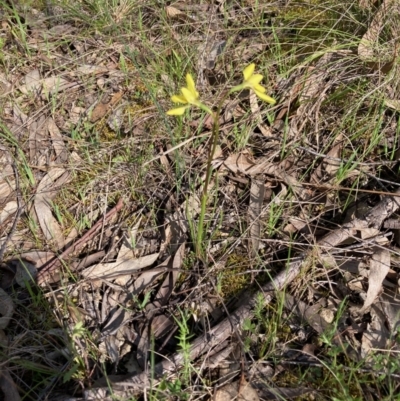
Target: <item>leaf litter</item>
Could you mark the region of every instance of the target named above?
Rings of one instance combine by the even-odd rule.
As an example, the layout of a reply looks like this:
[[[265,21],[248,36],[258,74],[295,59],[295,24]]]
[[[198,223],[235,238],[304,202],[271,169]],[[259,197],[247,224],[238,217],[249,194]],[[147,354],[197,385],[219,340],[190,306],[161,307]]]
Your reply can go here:
[[[247,336],[253,344],[240,354],[247,367],[254,363],[266,332],[253,333],[243,328],[258,322],[253,309],[262,297],[262,305],[276,305],[281,290],[286,292],[283,315],[292,337],[286,342],[279,339],[265,363],[280,376],[302,360],[293,350],[307,349],[311,342],[331,331],[332,341],[350,361],[365,358],[371,371],[378,370],[373,354],[383,350],[388,356],[398,350],[394,336],[398,326],[397,271],[393,255],[398,253],[395,235],[382,229],[383,220],[397,217],[398,202],[394,164],[378,172],[378,163],[397,151],[396,120],[389,112],[374,120],[365,110],[377,110],[372,98],[346,104],[342,90],[365,75],[365,69],[391,2],[384,2],[362,37],[357,52],[345,49],[310,52],[283,80],[277,72],[279,62],[270,60],[264,67],[270,77],[269,89],[282,99],[273,110],[267,110],[250,94],[225,103],[221,120],[221,143],[213,164],[214,172],[206,218],[208,262],[194,259],[192,243],[198,217],[207,143],[207,123],[194,113],[190,129],[196,130],[195,139],[172,138],[168,122],[155,112],[154,101],[164,110],[162,89],[149,95],[150,81],[154,81],[156,52],[178,58],[181,50],[175,46],[164,52],[159,33],[165,32],[160,15],[143,7],[151,48],[138,42],[106,45],[100,32],[87,41],[80,39],[81,17],[59,23],[40,14],[25,16],[29,29],[26,44],[15,47],[22,53],[25,45],[34,56],[22,61],[23,67],[1,78],[5,133],[1,145],[3,171],[0,186],[2,236],[11,235],[1,271],[12,278],[0,281],[10,306],[4,313],[8,337],[19,344],[8,349],[11,361],[24,353],[48,367],[46,357],[55,355],[54,344],[64,352],[52,361],[60,373],[53,381],[74,400],[94,397],[111,398],[109,382],[115,395],[130,397],[150,387],[148,371],[153,371],[154,385],[164,373],[176,378],[185,362],[179,350],[177,321],[185,311],[193,336],[187,353],[197,375],[208,375],[218,397],[222,397],[217,366],[236,357],[230,345]],[[257,10],[250,3],[244,14],[240,8],[220,2],[216,5],[189,4],[173,4],[164,8],[173,40],[181,41],[189,35],[200,86],[210,98],[227,85],[238,70],[273,47],[273,37],[256,30],[241,30],[239,25]],[[60,327],[66,328],[67,336],[56,336],[54,327],[43,329],[42,360],[29,348],[37,339],[33,326],[23,334],[11,325],[10,316],[16,317],[12,297],[34,304],[26,289],[36,279]],[[236,369],[224,391],[244,399],[259,399],[258,393],[240,392],[243,387],[264,389],[264,397],[294,397],[314,390],[302,387],[283,388],[271,382],[256,387],[245,368],[239,381]],[[23,391],[30,372],[19,367],[21,375],[9,378],[6,364],[2,364],[0,387],[5,395],[3,378]],[[396,83],[386,71],[382,93],[386,103],[395,101]],[[257,11],[278,20],[284,11],[266,3]],[[373,68],[374,73],[366,77],[372,88],[379,87],[381,69]],[[18,163],[23,178],[18,189],[11,163]],[[43,384],[33,399],[49,396],[53,389]],[[181,77],[162,78],[172,93]],[[344,123],[352,109],[358,117],[349,130]],[[238,289],[228,278],[251,277]],[[379,137],[361,138],[353,133],[381,131]],[[110,14],[119,23],[125,18],[119,9]],[[19,207],[24,209],[15,228],[11,225]],[[24,205],[16,202],[18,190],[24,190]],[[328,352],[319,342],[311,354]],[[386,196],[370,196],[362,190],[384,192]],[[7,57],[12,61],[11,42],[6,42]],[[142,72],[135,71],[139,61],[148,66]],[[360,149],[360,161],[352,156],[353,149]],[[73,392],[60,384],[62,380],[73,385]],[[264,289],[255,295],[248,285]],[[9,399],[18,399],[18,393],[10,391]],[[84,332],[90,333],[90,350]],[[224,21],[232,25],[228,35]],[[213,390],[204,385],[204,394]],[[79,354],[80,365],[73,365]]]

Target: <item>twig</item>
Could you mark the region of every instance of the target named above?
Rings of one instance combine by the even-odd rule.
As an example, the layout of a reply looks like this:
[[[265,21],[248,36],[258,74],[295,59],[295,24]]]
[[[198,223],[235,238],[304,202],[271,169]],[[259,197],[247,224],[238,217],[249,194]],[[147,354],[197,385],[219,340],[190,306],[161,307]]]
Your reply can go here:
[[[113,215],[117,213],[121,210],[123,206],[123,202],[122,197],[118,202],[109,212],[105,214],[104,218],[99,219],[80,239],[70,246],[59,255],[54,258],[47,263],[43,267],[40,271],[37,276],[37,282],[40,286],[43,283],[45,278],[49,276],[50,272],[56,268],[61,265],[63,259],[70,254],[76,251],[86,243],[89,239],[93,237],[96,233]]]

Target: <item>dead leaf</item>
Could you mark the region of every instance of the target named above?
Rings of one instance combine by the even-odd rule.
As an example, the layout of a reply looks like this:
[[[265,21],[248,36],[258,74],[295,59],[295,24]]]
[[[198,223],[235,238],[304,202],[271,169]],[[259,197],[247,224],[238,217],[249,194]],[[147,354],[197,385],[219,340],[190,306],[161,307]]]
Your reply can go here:
[[[174,321],[172,317],[162,314],[154,317],[151,324],[151,329],[156,339],[164,337],[170,330],[173,326],[174,325]]]
[[[381,311],[379,307],[373,304],[370,311],[371,316],[371,320],[368,324],[367,328],[363,333],[361,343],[361,357],[365,359],[372,350],[385,350],[388,348],[390,339],[394,333],[390,333],[386,326],[386,318],[385,314]]]
[[[69,176],[63,168],[52,168],[41,181],[38,186],[35,198],[34,205],[40,226],[44,235],[47,240],[54,240],[57,244],[58,249],[64,248],[65,242],[64,237],[60,226],[54,217],[51,210],[50,201],[57,193],[61,185],[69,179]]]
[[[30,92],[37,92],[40,88],[41,90],[41,82],[40,73],[38,69],[30,71],[24,78],[25,84],[26,85],[21,86],[19,89],[22,93],[27,94]]]
[[[18,203],[15,201],[10,201],[5,205],[3,209],[0,213],[0,225],[2,224],[10,217],[14,214],[15,214],[18,209]]]
[[[214,398],[215,401],[230,401],[234,400],[241,401],[259,401],[259,398],[257,392],[251,385],[251,384],[243,380],[242,380],[231,383],[228,383],[216,391]]]
[[[114,94],[109,102],[105,103],[101,100],[98,102],[92,111],[89,119],[91,123],[94,123],[102,118],[122,99],[123,93],[122,91],[119,92]]]
[[[242,173],[246,174],[247,170],[254,166],[254,162],[251,161],[248,156],[247,157],[244,153],[240,153],[238,154],[233,154],[228,157],[223,163],[224,166],[234,173]]]
[[[46,117],[42,115],[37,119],[33,121],[29,124],[29,155],[31,163],[35,163],[36,166],[43,166],[48,164],[50,143],[47,131],[47,126]]]
[[[185,211],[177,210],[176,212],[172,213],[166,215],[165,220],[165,241],[162,245],[162,249],[164,249],[168,246],[172,247],[170,251],[172,253],[176,252],[179,247],[185,239],[186,234],[189,230],[189,225],[188,221],[190,217],[185,215]]]
[[[125,234],[123,238],[122,244],[117,256],[116,263],[121,263],[135,259],[135,251],[136,237],[138,229],[140,224],[141,219],[140,217],[138,221],[130,232]],[[130,279],[130,275],[122,275],[116,278],[115,283],[124,287]]]
[[[120,329],[130,321],[133,313],[124,306],[120,306],[111,309],[110,313],[108,313],[105,320],[105,324],[101,332],[105,336],[116,334]]]
[[[75,71],[74,70],[74,75],[80,75],[78,74],[88,75],[92,74],[95,75],[104,74],[109,72],[109,68],[99,65],[89,65],[85,64],[87,65],[82,65],[77,68],[75,73]]]
[[[171,6],[166,6],[165,9],[166,13],[168,17],[173,18],[181,16],[185,16],[185,12],[184,14],[182,11],[175,7]]]
[[[13,88],[12,85],[7,79],[5,75],[6,74],[0,73],[0,97],[4,97],[10,94]]]
[[[42,92],[46,93],[54,94],[62,92],[66,90],[75,86],[80,86],[75,82],[71,82],[59,76],[51,76],[47,78],[41,79],[40,78],[39,72],[36,70],[29,73],[25,78],[25,85],[20,85],[19,89],[23,94],[27,95],[31,92],[34,91],[40,94]]]
[[[374,61],[377,57],[377,53],[381,53],[383,51],[379,51],[379,37],[381,33],[385,28],[385,20],[389,16],[398,14],[396,11],[396,7],[391,7],[397,2],[394,0],[383,0],[383,1],[369,26],[367,32],[363,36],[359,44],[358,49],[358,54],[361,59],[365,61]],[[396,34],[393,36],[396,37]]]
[[[94,266],[88,268],[81,272],[82,276],[93,279],[108,279],[115,278],[122,275],[129,275],[136,271],[152,265],[159,257],[159,252],[148,255],[135,259],[129,259],[122,262],[105,263],[101,263]]]
[[[188,14],[184,12],[177,8],[175,3],[175,7],[173,6],[166,6],[165,9],[168,18],[171,19],[184,22],[195,22],[195,20]]]
[[[325,320],[323,316],[320,315],[321,305],[319,304],[315,304],[310,306],[304,302],[296,298],[289,294],[285,294],[284,303],[287,310],[293,313],[298,317],[309,324],[317,333],[322,334],[329,326],[329,322]]]
[[[384,248],[380,248],[376,247],[373,255],[370,262],[370,272],[368,280],[369,285],[368,286],[367,296],[365,300],[364,304],[360,311],[360,314],[364,313],[376,300],[382,288],[382,283],[386,276],[390,268],[390,263],[391,259],[389,250]]]
[[[20,258],[24,259],[32,263],[36,266],[37,269],[39,269],[46,264],[56,256],[56,254],[52,252],[40,251],[30,251],[24,253],[20,255]]]
[[[132,295],[134,296],[138,295],[150,285],[159,275],[164,273],[167,268],[169,268],[171,261],[171,256],[164,260],[161,264],[157,265],[155,269],[143,272],[134,282],[131,291]]]
[[[54,150],[56,155],[56,159],[54,161],[55,164],[63,164],[67,162],[68,158],[68,152],[64,142],[64,140],[59,129],[52,118],[49,118],[47,122],[47,128],[51,138]]]
[[[312,174],[310,178],[310,182],[313,183],[318,184],[330,182],[332,178],[334,178],[336,174],[339,169],[341,164],[340,160],[334,160],[339,158],[341,153],[342,145],[340,142],[330,149],[326,156],[328,156],[324,160]]]
[[[5,180],[3,179],[7,179],[7,183],[13,175],[13,169],[12,167],[13,157],[9,151],[5,146],[0,145],[0,167],[1,165],[0,174],[0,179]]]
[[[380,296],[379,303],[379,307],[384,313],[386,317],[386,323],[388,326],[391,333],[393,334],[397,332],[400,325],[400,301],[398,298],[397,287],[394,291],[387,288],[384,288],[384,293]]]
[[[169,267],[174,270],[168,273],[163,283],[159,289],[155,297],[154,302],[158,307],[166,305],[169,298],[171,294],[175,287],[176,282],[179,276],[179,270],[182,266],[184,257],[185,244],[183,242],[180,246],[172,259],[172,262]]]

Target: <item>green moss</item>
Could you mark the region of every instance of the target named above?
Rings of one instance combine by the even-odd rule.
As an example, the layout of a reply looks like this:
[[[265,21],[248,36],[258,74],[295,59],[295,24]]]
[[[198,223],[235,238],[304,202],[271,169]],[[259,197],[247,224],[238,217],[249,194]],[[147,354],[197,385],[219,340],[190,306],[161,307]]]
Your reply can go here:
[[[236,254],[231,254],[228,258],[225,266],[223,272],[219,275],[220,281],[220,287],[221,295],[226,299],[233,296],[237,294],[245,288],[250,284],[250,274],[242,274],[249,270],[249,262],[248,255]]]

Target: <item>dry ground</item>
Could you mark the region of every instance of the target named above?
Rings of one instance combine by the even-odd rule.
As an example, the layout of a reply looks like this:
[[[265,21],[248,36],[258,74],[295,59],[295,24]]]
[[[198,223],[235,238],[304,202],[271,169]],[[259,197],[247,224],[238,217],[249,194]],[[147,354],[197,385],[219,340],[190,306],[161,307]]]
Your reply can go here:
[[[0,0],[0,259],[0,400],[150,399],[155,400],[236,399],[251,400],[400,400],[398,262],[400,253],[399,192],[399,124],[398,1],[271,0],[255,1],[56,0],[11,2]],[[215,110],[227,91],[242,81],[242,69],[254,62],[268,94],[278,101],[272,106],[263,102],[250,90],[226,96],[220,111],[218,142],[208,170],[211,175],[205,199],[204,192],[213,125],[209,116],[192,106],[182,117],[168,117],[165,112],[174,106],[169,99],[185,85],[185,74],[192,73],[202,101]]]

